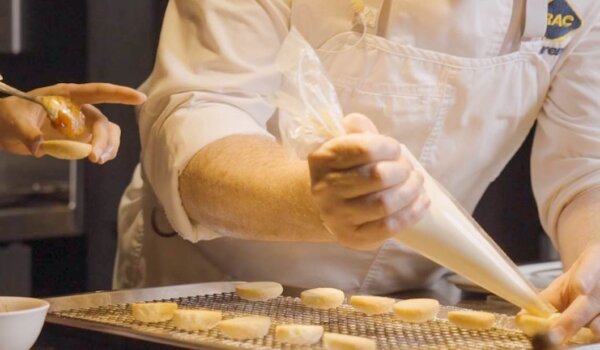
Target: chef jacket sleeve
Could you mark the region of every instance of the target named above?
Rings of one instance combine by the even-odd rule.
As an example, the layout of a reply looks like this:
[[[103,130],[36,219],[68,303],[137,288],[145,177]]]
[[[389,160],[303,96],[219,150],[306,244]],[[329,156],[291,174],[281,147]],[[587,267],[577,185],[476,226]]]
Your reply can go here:
[[[147,93],[148,99],[140,111],[139,120],[142,148],[142,164],[145,178],[150,184],[174,229],[187,239],[193,241],[216,238],[217,234],[192,221],[185,211],[179,191],[179,176],[193,156],[204,146],[223,137],[235,134],[262,135],[273,138],[266,130],[266,123],[275,110],[265,100],[279,87],[280,77],[273,65],[274,58],[289,28],[289,0],[172,0],[166,9],[155,65],[152,73],[141,89]]]
[[[600,22],[597,18],[592,28],[576,45],[573,50],[557,68],[538,120],[532,153],[532,181],[542,224],[556,246],[556,231],[558,219],[563,209],[578,195],[593,188],[600,186]]]

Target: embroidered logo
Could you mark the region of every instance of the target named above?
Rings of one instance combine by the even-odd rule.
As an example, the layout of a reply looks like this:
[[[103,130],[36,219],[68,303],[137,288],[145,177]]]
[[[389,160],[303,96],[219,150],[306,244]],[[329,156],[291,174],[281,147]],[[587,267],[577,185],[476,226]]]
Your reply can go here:
[[[567,0],[548,0],[547,27],[545,37],[546,39],[554,41],[561,41],[565,39],[568,34],[577,29],[582,25],[582,21]]]

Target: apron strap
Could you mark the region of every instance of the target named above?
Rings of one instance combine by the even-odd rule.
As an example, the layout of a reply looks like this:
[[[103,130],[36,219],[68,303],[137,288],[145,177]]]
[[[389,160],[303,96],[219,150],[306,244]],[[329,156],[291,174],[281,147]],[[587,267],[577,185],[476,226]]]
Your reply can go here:
[[[525,20],[522,41],[526,41],[539,40],[545,36],[547,22],[548,4],[548,0],[519,0],[521,1],[525,1]]]

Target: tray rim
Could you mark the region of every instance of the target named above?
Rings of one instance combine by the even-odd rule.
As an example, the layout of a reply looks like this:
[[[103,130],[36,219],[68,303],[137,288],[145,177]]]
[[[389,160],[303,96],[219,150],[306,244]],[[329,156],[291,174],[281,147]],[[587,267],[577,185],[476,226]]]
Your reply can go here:
[[[156,300],[183,298],[188,297],[235,292],[235,286],[244,281],[229,281],[225,282],[212,282],[134,289],[107,291],[101,291],[47,298],[43,299],[51,303],[45,321],[52,324],[120,336],[177,347],[203,350],[220,349],[240,349],[239,347],[222,344],[204,344],[179,338],[174,338],[168,334],[150,333],[128,328],[81,319],[75,319],[58,316],[51,313],[75,309],[108,306],[107,305]],[[568,349],[588,350],[599,349],[599,344],[591,344],[587,345],[571,345]],[[446,308],[459,309],[464,308],[453,306],[445,306]],[[502,316],[509,317],[507,314]],[[284,287],[284,296],[286,295]]]
[[[234,292],[237,284],[244,283],[240,281],[232,281],[230,282],[214,282],[186,284],[182,285],[108,291],[101,291],[46,298],[50,305],[45,321],[52,324],[81,329],[157,343],[177,347],[203,350],[222,349],[238,349],[240,348],[214,344],[208,345],[174,338],[168,335],[163,335],[159,333],[148,333],[129,328],[125,328],[93,321],[78,319],[74,319],[56,316],[51,313],[81,308],[97,307],[134,302],[187,297],[197,295],[204,295]]]

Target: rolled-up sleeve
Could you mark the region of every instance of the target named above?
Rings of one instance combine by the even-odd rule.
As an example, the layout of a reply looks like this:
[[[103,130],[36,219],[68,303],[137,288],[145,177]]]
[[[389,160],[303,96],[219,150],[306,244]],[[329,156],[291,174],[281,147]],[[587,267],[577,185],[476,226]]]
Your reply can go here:
[[[184,208],[179,191],[179,176],[193,156],[203,147],[221,138],[235,134],[250,134],[274,137],[267,132],[266,124],[275,110],[266,102],[279,85],[280,77],[273,65],[275,55],[289,28],[289,2],[282,0],[247,1],[229,0],[172,0],[166,9],[154,70],[142,87],[149,99],[140,110],[139,120],[142,148],[141,159],[145,177],[165,211],[173,228],[188,240],[195,241],[218,237],[215,233],[190,220]]]
[[[556,244],[556,229],[559,217],[563,209],[578,195],[590,189],[600,186],[600,22],[597,18],[591,29],[576,45],[559,67],[556,72],[539,118],[532,153],[532,181],[542,224],[552,239]]]

